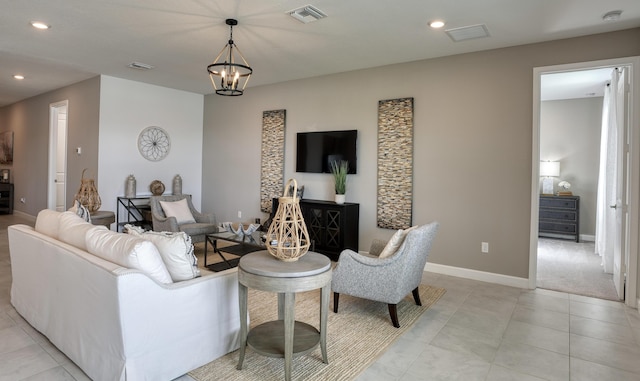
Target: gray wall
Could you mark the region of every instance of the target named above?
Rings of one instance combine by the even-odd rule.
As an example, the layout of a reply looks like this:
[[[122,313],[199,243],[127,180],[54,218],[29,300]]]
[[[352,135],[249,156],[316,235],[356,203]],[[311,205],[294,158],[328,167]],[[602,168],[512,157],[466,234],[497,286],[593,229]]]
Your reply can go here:
[[[430,258],[433,263],[483,271],[528,279],[531,185],[533,68],[552,65],[640,55],[640,28],[631,30],[413,62],[252,88],[239,98],[210,95],[205,98],[203,166],[203,208],[217,211],[220,220],[238,221],[237,211],[242,211],[243,220],[263,215],[259,211],[261,119],[264,110],[286,109],[285,179],[294,177],[305,186],[305,198],[331,199],[331,180],[328,175],[295,173],[295,133],[301,131],[355,129],[359,130],[358,175],[349,176],[347,200],[361,204],[360,229],[361,250],[366,250],[374,237],[387,238],[394,232],[376,228],[376,172],[377,100],[414,96],[415,111],[414,188],[413,224],[423,224],[436,219],[442,224]],[[484,255],[480,249],[482,240],[490,243],[490,252]]]
[[[570,182],[572,194],[580,196],[580,234],[595,235],[596,206],[602,110],[603,97],[550,101],[541,102],[540,115],[540,154],[541,160],[560,161],[560,176],[554,182],[558,191],[557,182],[564,180]]]
[[[6,167],[10,169],[15,189],[15,210],[33,216],[37,215],[38,211],[47,207],[48,154],[49,142],[49,104],[69,99],[68,118],[67,177],[67,205],[72,205],[73,198],[79,187],[83,168],[89,168],[97,180],[98,164],[98,136],[99,114],[100,78],[96,77],[0,108],[0,131],[14,131],[14,164]],[[75,147],[82,147],[83,151],[82,156],[75,155]],[[26,204],[19,203],[20,198],[26,198]]]

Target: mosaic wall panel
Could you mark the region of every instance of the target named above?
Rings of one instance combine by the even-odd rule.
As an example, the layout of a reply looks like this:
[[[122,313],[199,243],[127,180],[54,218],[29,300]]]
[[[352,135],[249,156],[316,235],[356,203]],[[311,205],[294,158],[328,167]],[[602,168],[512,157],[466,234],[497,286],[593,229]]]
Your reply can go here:
[[[261,168],[260,203],[262,212],[271,213],[273,197],[278,197],[282,196],[284,185],[284,156],[285,128],[286,110],[263,111],[262,128]]]
[[[394,229],[404,229],[412,226],[413,178],[413,98],[401,98],[403,99],[383,100],[378,103],[378,152],[377,165],[378,169],[377,186],[377,226],[381,228]]]

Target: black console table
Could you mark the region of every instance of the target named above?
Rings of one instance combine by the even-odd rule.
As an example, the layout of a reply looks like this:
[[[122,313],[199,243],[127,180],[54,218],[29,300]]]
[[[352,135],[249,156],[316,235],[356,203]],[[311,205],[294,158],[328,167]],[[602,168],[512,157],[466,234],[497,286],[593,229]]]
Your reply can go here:
[[[337,261],[342,250],[347,249],[358,251],[359,229],[359,204],[353,203],[336,204],[335,202],[319,200],[301,199],[300,206],[310,238],[313,242],[314,246],[314,251],[324,254],[334,261]],[[278,198],[273,198],[272,205],[272,216],[277,211],[278,205]]]
[[[7,214],[13,214],[14,202],[14,184],[10,183],[0,183],[0,213]]]
[[[565,236],[579,242],[579,218],[580,204],[579,206],[580,196],[546,196],[540,196],[539,213],[539,236],[548,236],[556,238],[560,238]]]
[[[152,222],[150,218],[150,213],[149,196],[139,196],[135,197],[117,197],[116,212],[116,231],[121,231],[121,229],[125,224],[137,225],[149,230],[152,230]],[[122,208],[123,213],[120,212]]]

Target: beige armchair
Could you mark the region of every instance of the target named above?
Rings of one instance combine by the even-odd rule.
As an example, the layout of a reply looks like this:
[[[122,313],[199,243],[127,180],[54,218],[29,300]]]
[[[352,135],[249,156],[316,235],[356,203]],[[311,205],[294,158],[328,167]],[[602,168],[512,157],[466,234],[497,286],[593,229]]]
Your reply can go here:
[[[362,298],[387,303],[392,323],[397,329],[399,325],[397,314],[397,304],[411,291],[417,305],[421,305],[418,288],[421,282],[424,269],[430,249],[438,228],[438,223],[434,222],[410,230],[396,251],[384,258],[379,257],[380,252],[385,245],[376,240],[372,243],[371,255],[362,255],[349,249],[342,251],[337,264],[333,272],[332,287],[334,294],[334,312],[338,312],[339,293]]]
[[[191,199],[191,195],[163,195],[159,196],[150,196],[150,206],[154,231],[184,232],[190,236],[193,243],[201,242],[205,241],[205,234],[214,233],[218,231],[215,215],[213,213],[207,214],[201,213],[194,208]],[[191,216],[193,216],[193,221],[179,222],[175,216],[167,216],[160,202],[176,202],[185,199]]]

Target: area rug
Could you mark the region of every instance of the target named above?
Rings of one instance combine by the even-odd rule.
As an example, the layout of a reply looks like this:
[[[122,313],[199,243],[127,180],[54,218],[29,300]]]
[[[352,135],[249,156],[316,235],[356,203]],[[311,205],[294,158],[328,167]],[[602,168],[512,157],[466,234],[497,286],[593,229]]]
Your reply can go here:
[[[387,304],[341,295],[338,314],[329,311],[327,340],[328,364],[323,363],[319,347],[309,354],[293,358],[292,380],[352,380],[364,370],[372,362],[397,338],[409,329],[418,318],[423,313],[445,293],[445,289],[424,285],[419,287],[422,306],[417,306],[410,294],[397,305],[400,328],[395,328],[391,325]],[[264,357],[247,348],[242,370],[236,370],[239,352],[235,351],[189,373],[192,378],[199,381],[223,380],[228,381],[249,381],[280,380],[284,379],[284,359]],[[276,294],[249,289],[249,311],[252,327],[277,318],[277,299]],[[295,319],[319,327],[319,303],[320,293],[318,290],[296,294]]]

